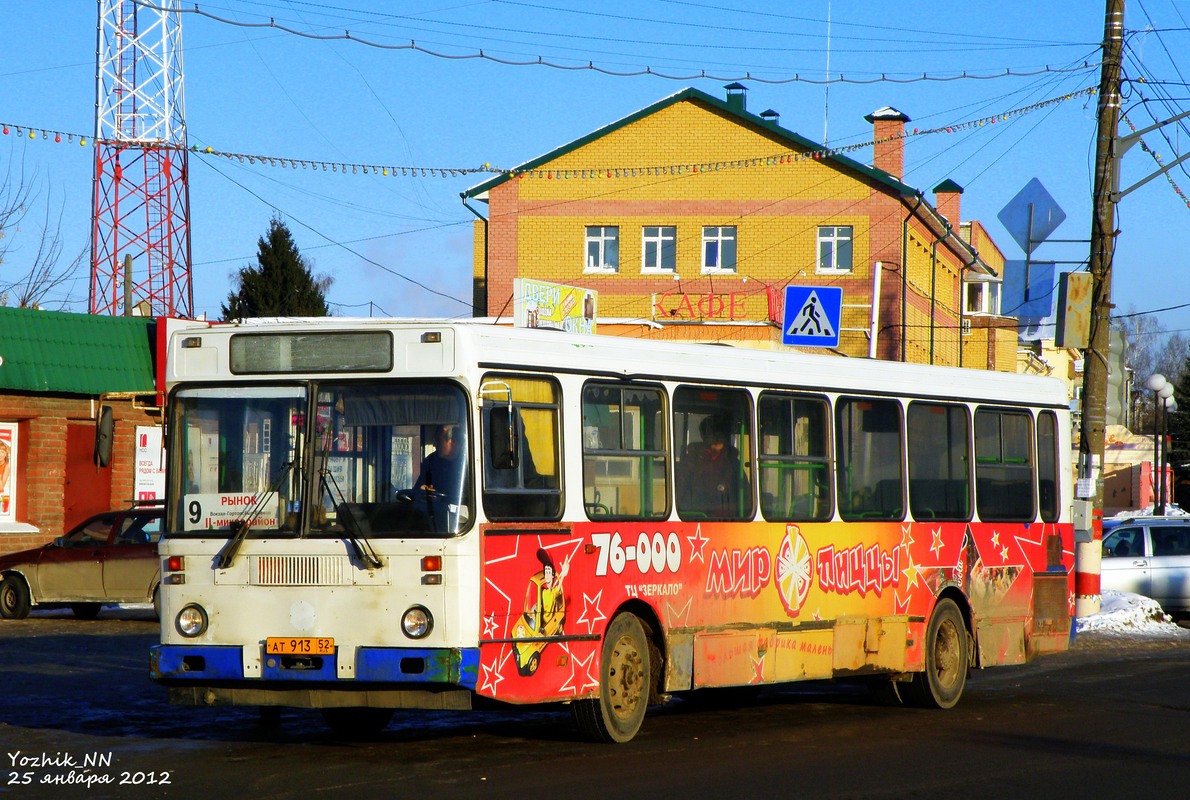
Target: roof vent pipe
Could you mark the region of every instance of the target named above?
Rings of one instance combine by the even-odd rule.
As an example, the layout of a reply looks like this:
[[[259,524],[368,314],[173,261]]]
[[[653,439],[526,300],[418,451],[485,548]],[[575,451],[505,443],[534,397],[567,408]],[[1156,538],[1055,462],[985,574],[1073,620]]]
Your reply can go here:
[[[746,106],[745,95],[748,88],[738,83],[732,83],[725,86],[726,94],[726,102],[728,109],[734,112],[741,113],[746,112]]]

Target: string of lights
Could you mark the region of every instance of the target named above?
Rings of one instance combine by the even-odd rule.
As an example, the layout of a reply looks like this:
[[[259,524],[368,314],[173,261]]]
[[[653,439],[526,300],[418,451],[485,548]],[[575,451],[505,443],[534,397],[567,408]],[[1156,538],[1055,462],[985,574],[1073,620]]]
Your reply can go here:
[[[864,85],[882,83],[950,82],[962,80],[985,80],[1098,70],[1101,64],[1085,61],[1080,65],[1069,67],[1052,67],[1048,65],[1034,70],[1014,70],[1010,68],[984,73],[963,72],[949,75],[931,75],[927,73],[903,77],[891,76],[885,73],[869,78],[848,78],[841,74],[837,77],[812,78],[797,74],[783,78],[764,78],[748,72],[737,76],[718,76],[703,70],[685,74],[670,74],[648,66],[635,70],[615,70],[599,66],[593,61],[582,64],[564,64],[547,60],[542,56],[526,60],[501,59],[481,49],[472,52],[453,54],[434,51],[419,45],[414,40],[399,44],[388,44],[365,39],[346,31],[340,34],[317,34],[299,30],[279,23],[271,16],[268,22],[245,22],[229,19],[204,10],[196,4],[192,7],[170,7],[157,5],[146,0],[132,0],[136,4],[148,9],[170,13],[189,13],[224,24],[246,28],[270,28],[303,38],[320,41],[345,41],[383,50],[409,50],[446,60],[483,60],[507,66],[538,66],[567,71],[590,71],[614,77],[633,77],[648,76],[677,81],[704,79],[727,82],[750,82],[774,85],[801,83],[816,85],[849,84]]]
[[[777,165],[846,155],[892,139],[956,133],[999,123],[1071,100],[1094,95],[1098,87],[1089,87],[1084,89],[985,117],[924,129],[915,128],[896,137],[835,147],[821,147],[803,151],[788,151],[754,158],[693,163],[561,170],[551,169],[504,169],[487,163],[472,167],[428,167],[339,162],[224,151],[195,145],[189,149],[193,154],[265,166],[357,175],[448,178],[476,174],[489,174],[548,179],[586,179],[631,178],[643,176],[696,174],[723,170]],[[73,142],[76,138],[84,147],[88,140],[82,135],[24,125],[0,123],[0,133],[33,139]],[[141,143],[99,140],[99,144],[135,146]]]

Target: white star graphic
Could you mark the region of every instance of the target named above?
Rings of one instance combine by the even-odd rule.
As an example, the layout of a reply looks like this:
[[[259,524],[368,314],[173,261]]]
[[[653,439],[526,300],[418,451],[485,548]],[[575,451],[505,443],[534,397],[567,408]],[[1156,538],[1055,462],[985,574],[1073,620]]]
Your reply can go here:
[[[499,683],[505,679],[501,672],[504,664],[507,660],[507,656],[503,658],[498,658],[491,666],[481,662],[481,669],[483,674],[480,686],[480,693],[487,691],[494,698],[497,694],[497,688]]]

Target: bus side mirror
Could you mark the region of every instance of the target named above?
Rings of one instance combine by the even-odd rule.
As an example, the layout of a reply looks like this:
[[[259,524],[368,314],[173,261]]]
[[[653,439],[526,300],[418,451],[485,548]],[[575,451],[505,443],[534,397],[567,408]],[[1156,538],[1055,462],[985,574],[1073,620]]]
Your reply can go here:
[[[510,407],[495,407],[490,410],[488,422],[488,449],[493,467],[498,470],[515,469],[518,465],[518,449],[519,432],[517,428],[517,420]]]
[[[113,410],[111,406],[103,405],[100,409],[96,424],[96,430],[94,450],[94,459],[96,464],[101,467],[105,467],[109,465],[112,453],[114,423]]]

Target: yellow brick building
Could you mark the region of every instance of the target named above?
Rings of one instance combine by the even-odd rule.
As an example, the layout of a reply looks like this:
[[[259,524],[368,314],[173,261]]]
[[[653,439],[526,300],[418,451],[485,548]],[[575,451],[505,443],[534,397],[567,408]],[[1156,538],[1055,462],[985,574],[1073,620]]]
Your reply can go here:
[[[474,259],[476,315],[508,318],[515,304],[514,280],[528,278],[597,290],[600,333],[729,343],[760,347],[782,348],[785,286],[838,287],[843,291],[836,352],[842,355],[1015,371],[1016,321],[997,317],[995,307],[965,314],[964,282],[994,283],[998,272],[959,232],[960,187],[948,181],[937,187],[935,204],[897,178],[903,171],[904,114],[887,107],[866,118],[873,124],[876,166],[867,166],[780,127],[776,112],[748,113],[743,86],[731,84],[725,101],[689,88],[464,192],[463,201],[476,213]],[[978,229],[994,259],[1004,260],[984,230]],[[486,217],[476,206],[487,203]]]

